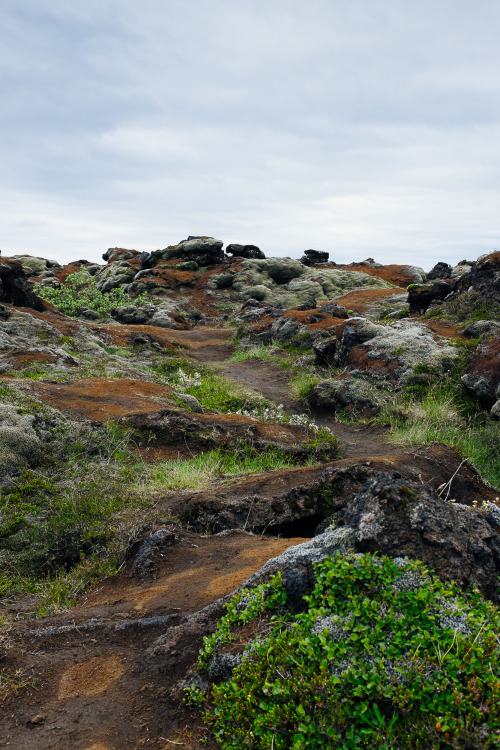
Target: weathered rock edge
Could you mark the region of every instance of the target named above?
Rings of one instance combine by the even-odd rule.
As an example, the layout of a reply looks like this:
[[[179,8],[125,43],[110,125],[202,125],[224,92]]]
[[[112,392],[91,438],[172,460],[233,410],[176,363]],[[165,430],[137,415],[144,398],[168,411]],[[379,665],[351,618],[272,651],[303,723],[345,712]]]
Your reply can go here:
[[[405,482],[396,474],[380,474],[365,484],[361,493],[357,494],[338,515],[336,524],[311,540],[290,548],[278,557],[270,560],[231,594],[190,615],[184,622],[171,628],[153,644],[148,653],[150,663],[161,670],[174,669],[178,659],[179,648],[188,649],[190,658],[195,659],[203,637],[214,630],[224,611],[224,605],[241,589],[256,587],[280,571],[291,604],[301,607],[302,597],[311,591],[315,582],[314,565],[337,553],[362,552],[377,552],[394,557],[416,558],[429,565],[441,580],[454,580],[466,590],[476,585],[485,597],[495,602],[499,601],[498,574],[500,570],[500,508],[490,503],[482,511],[443,500],[429,487]]]

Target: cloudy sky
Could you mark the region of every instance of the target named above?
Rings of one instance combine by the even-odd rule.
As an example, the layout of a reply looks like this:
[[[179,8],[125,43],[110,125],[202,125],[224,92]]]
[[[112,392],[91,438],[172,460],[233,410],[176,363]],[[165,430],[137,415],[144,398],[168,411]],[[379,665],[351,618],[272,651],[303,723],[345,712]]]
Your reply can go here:
[[[226,242],[256,243],[269,255],[300,256],[307,247],[330,251],[330,258],[342,263],[372,257],[382,262],[415,263],[429,269],[436,261],[470,259],[500,246],[500,4],[494,0],[351,0],[131,0],[2,0],[0,11],[0,247],[4,256],[23,253],[65,260],[85,258],[96,261],[110,245],[148,250],[176,243],[190,234],[210,234]]]

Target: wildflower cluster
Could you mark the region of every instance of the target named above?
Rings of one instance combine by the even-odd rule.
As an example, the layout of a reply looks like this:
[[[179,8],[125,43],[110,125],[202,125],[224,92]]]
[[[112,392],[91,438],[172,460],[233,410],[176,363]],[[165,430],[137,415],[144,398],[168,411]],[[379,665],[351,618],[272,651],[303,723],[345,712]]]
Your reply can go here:
[[[317,433],[320,427],[305,414],[295,415],[297,414],[286,414],[283,404],[278,405],[265,405],[256,408],[244,410],[239,410],[233,413],[268,422],[284,423],[299,426]],[[327,432],[331,432],[326,428],[320,428]]]
[[[179,368],[175,377],[176,386],[178,390],[183,391],[187,391],[189,388],[201,386],[202,382],[202,377],[200,373],[196,371],[192,373],[187,373],[180,368]]]

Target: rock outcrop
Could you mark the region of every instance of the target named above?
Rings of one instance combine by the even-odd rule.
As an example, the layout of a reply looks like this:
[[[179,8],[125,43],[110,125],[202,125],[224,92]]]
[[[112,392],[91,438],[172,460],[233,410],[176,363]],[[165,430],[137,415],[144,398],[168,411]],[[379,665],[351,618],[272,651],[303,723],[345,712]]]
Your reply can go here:
[[[20,307],[27,307],[38,311],[44,308],[43,302],[36,294],[33,289],[33,285],[28,279],[22,265],[15,260],[0,258],[0,302],[5,302]]]

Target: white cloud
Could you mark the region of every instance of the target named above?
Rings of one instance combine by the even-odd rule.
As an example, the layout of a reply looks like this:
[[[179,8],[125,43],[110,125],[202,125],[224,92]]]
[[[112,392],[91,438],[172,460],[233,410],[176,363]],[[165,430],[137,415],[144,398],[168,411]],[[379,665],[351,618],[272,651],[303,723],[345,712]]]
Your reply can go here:
[[[334,259],[348,261],[370,256],[386,262],[420,262],[426,267],[441,259],[454,260],[474,256],[499,244],[500,104],[498,70],[500,54],[496,36],[500,6],[487,0],[473,7],[464,0],[412,3],[395,0],[312,0],[307,4],[294,0],[249,0],[182,3],[178,0],[91,0],[73,7],[64,0],[5,0],[0,45],[0,64],[6,73],[2,86],[0,219],[3,254],[25,252],[68,260],[77,256],[96,260],[110,244],[150,249],[177,241],[189,234],[210,233],[223,240],[259,243],[266,253],[299,255],[308,247],[330,250]]]

